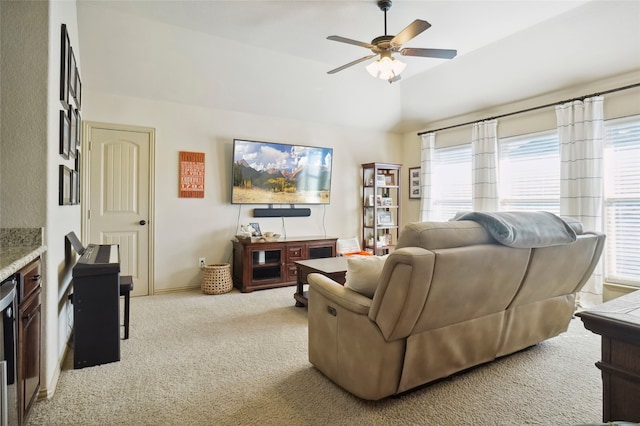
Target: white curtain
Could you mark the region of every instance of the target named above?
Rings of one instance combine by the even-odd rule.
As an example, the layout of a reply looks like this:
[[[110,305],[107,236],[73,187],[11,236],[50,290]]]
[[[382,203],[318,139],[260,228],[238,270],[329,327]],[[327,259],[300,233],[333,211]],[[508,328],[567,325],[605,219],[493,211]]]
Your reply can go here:
[[[472,174],[473,180],[472,184],[473,206],[473,211],[499,211],[499,203],[497,177],[498,173],[498,163],[497,120],[489,120],[473,124],[472,132]]]
[[[604,195],[603,178],[604,132],[603,97],[599,96],[579,101],[574,101],[557,106],[556,111],[560,148],[561,172],[560,203],[560,214],[577,218],[582,222],[585,230],[603,232],[603,199]],[[603,269],[600,263],[579,295],[579,305],[588,306],[602,302]]]
[[[421,144],[421,178],[420,182],[421,190],[421,198],[420,221],[427,221],[432,220],[432,211],[433,203],[431,190],[432,186],[432,164],[435,142],[435,133],[427,133],[422,135]]]

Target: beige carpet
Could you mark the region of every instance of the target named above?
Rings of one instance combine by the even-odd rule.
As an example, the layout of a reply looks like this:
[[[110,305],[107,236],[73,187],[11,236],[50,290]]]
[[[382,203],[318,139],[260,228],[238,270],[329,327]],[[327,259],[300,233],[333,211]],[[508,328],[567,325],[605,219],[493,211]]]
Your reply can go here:
[[[569,332],[521,352],[405,395],[376,402],[363,401],[341,390],[310,365],[307,359],[306,309],[294,307],[293,287],[243,294],[236,291],[222,295],[204,295],[197,291],[131,299],[131,339],[122,341],[120,362],[73,371],[71,360],[66,360],[54,397],[36,404],[30,418],[29,425],[392,425],[566,425],[601,421],[601,372],[593,365],[600,357],[600,337],[584,329],[579,319],[573,320]]]

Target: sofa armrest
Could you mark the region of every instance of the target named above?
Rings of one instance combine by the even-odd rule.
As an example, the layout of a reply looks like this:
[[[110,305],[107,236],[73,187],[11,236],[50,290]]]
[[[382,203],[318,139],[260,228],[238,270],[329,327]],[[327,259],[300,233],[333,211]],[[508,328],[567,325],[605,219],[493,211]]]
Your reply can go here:
[[[369,313],[369,318],[377,324],[382,334],[388,341],[406,337],[410,335],[423,310],[429,292],[435,261],[435,253],[420,247],[403,247],[392,252],[386,260],[373,301],[372,307]]]
[[[331,279],[323,275],[317,273],[313,273],[308,275],[307,279],[310,287],[317,291],[331,301],[348,310],[358,314],[368,315],[372,300],[365,296],[345,287]]]

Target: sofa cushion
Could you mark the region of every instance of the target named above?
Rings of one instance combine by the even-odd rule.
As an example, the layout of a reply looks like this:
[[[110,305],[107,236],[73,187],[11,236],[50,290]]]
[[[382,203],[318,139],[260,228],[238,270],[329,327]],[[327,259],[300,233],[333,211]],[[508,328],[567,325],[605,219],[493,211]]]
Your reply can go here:
[[[381,274],[384,264],[388,255],[383,256],[352,256],[347,258],[347,270],[345,280],[345,287],[357,292],[372,299],[378,285],[378,279]]]
[[[403,229],[398,240],[396,248],[409,247],[420,247],[429,250],[463,247],[471,245],[486,244],[495,244],[496,242],[485,228],[476,222],[470,221],[452,221],[450,222],[416,222],[407,224]]]

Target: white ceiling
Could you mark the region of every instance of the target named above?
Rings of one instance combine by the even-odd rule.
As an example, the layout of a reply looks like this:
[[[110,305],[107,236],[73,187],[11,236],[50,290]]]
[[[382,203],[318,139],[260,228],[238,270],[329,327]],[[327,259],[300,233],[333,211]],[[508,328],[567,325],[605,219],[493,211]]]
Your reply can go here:
[[[387,16],[388,34],[396,34],[415,19],[427,20],[432,26],[404,46],[458,49],[458,56],[452,60],[403,57],[407,65],[400,81],[392,84],[372,78],[364,68],[368,61],[330,76],[325,72],[371,53],[366,48],[325,40],[331,34],[367,42],[384,33],[384,15],[373,0],[279,1],[100,1],[78,0],[80,63],[84,89],[299,120],[324,124],[398,132],[420,130],[430,122],[527,98],[575,85],[640,69],[640,1],[595,0],[591,1],[502,0],[498,1],[395,1]]]

